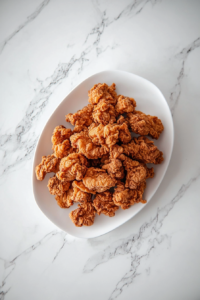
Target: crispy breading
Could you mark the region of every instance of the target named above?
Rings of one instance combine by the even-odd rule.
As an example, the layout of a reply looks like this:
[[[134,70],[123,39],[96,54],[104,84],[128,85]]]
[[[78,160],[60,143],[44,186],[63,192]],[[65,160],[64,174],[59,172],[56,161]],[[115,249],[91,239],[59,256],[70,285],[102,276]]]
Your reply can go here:
[[[58,205],[62,208],[68,208],[73,205],[73,199],[72,201],[73,193],[73,188],[70,188],[70,189],[63,193],[64,194],[59,195],[55,195],[55,199],[56,199]]]
[[[86,128],[93,122],[92,115],[93,109],[93,105],[89,104],[88,105],[83,108],[83,109],[78,111],[75,113],[74,114],[70,113],[66,115],[66,121],[71,123],[71,124],[75,126],[74,130],[72,131],[76,132],[80,132],[85,128]]]
[[[106,100],[102,99],[98,104],[94,106],[94,109],[92,115],[93,119],[95,123],[100,123],[104,125],[108,124],[109,123],[114,123],[116,120],[116,112],[114,106],[108,103]]]
[[[88,133],[90,138],[95,145],[105,145],[104,130],[105,126],[102,124],[98,124],[92,123],[88,129]]]
[[[97,159],[109,152],[109,151],[108,147],[104,146],[98,146],[94,144],[88,135],[88,132],[86,131],[82,131],[82,132],[72,135],[70,139],[73,148],[78,148],[79,152],[80,153],[84,154],[88,159]]]
[[[133,139],[130,143],[121,145],[123,148],[123,153],[129,156],[134,159],[136,159],[142,162],[147,163],[159,164],[164,160],[163,157],[163,153],[155,146],[153,141],[149,140],[146,136],[141,136],[137,138],[133,138]]]
[[[35,171],[37,179],[41,181],[44,179],[46,174],[49,173],[53,172],[56,173],[59,169],[60,159],[55,157],[53,153],[52,155],[44,156],[42,156],[42,160],[40,164],[36,166]]]
[[[85,156],[79,153],[71,153],[73,154],[69,154],[68,156],[61,159],[59,170],[60,168],[60,170],[56,175],[59,180],[71,181],[76,179],[77,180],[81,180],[84,176],[86,172],[87,168],[88,165],[89,167],[89,164]]]
[[[91,201],[92,199],[92,194],[85,192],[79,189],[76,184],[76,182],[75,180],[72,184],[73,188],[73,196],[72,198],[74,202],[78,202],[82,203],[84,202]]]
[[[110,159],[114,159],[115,157],[115,159],[119,157],[123,152],[123,147],[120,146],[116,144],[111,147],[110,148]]]
[[[65,140],[61,143],[54,146],[54,155],[58,158],[62,158],[66,156],[71,153],[75,152],[73,148],[72,149],[71,144],[69,140],[67,139]]]
[[[126,118],[122,115],[120,115],[117,121],[117,124],[121,125],[120,124],[126,123],[129,128],[129,123],[128,118]]]
[[[146,182],[144,181],[136,188],[138,189],[133,189],[125,188],[125,186],[123,182],[118,182],[117,187],[114,192],[113,195],[113,202],[116,204],[114,205],[120,206],[123,210],[127,209],[134,204],[139,202],[146,203],[146,200],[143,200],[143,196],[142,198],[146,185]]]
[[[69,214],[70,217],[75,226],[80,227],[85,226],[89,226],[93,225],[95,216],[95,210],[92,204],[92,202],[84,202],[80,204],[79,204],[77,209],[76,209]]]
[[[94,191],[100,193],[105,191],[109,189],[115,185],[117,181],[109,175],[107,174],[105,170],[91,167],[92,168],[88,168],[84,178],[83,179],[83,183],[89,190]]]
[[[78,188],[82,191],[87,193],[96,194],[96,192],[94,191],[89,190],[83,183],[82,181],[74,181],[73,184],[74,188],[76,186]]]
[[[132,98],[126,97],[122,95],[119,95],[118,98],[116,106],[115,104],[115,109],[118,114],[129,113],[133,112],[135,109],[136,105],[136,101]]]
[[[94,200],[93,201],[93,206],[94,206],[96,210],[98,215],[102,214],[101,213],[106,215],[110,217],[116,216],[115,215],[115,211],[119,209],[119,207],[114,204],[112,197],[112,193],[109,191],[104,191],[106,192],[96,194],[96,196]]]
[[[119,159],[123,161],[123,165],[125,168],[127,172],[125,187],[127,187],[131,189],[137,189],[137,188],[140,184],[148,178],[152,178],[154,175],[154,173],[153,168],[149,169],[146,166],[146,165],[137,161],[132,160],[131,158],[127,157],[123,154],[119,156]]]
[[[95,84],[89,91],[88,93],[89,99],[88,98],[89,103],[94,104],[92,105],[98,104],[101,99],[105,100],[107,103],[115,105],[117,101],[117,95],[115,91],[115,85],[114,83],[110,86],[104,83],[98,83],[100,84]]]
[[[144,114],[143,112],[139,111],[135,111],[135,112],[127,114],[129,120],[129,124],[131,128],[132,131],[138,134],[143,135],[149,135],[153,138],[157,140],[164,129],[164,127],[160,119],[157,118],[159,117]]]
[[[58,195],[60,196],[70,188],[70,182],[66,181],[63,182],[59,180],[56,176],[52,176],[54,177],[49,178],[48,184],[47,186],[49,190],[49,192],[53,195]]]
[[[119,125],[117,124],[109,124],[104,127],[104,131],[105,143],[110,147],[116,144],[119,140],[123,143],[127,143],[131,141],[131,134],[126,123],[124,123]]]
[[[123,166],[121,161],[118,159],[112,158],[114,159],[110,159],[108,164],[103,165],[102,168],[102,169],[106,170],[111,177],[118,179],[123,179],[125,175]]]
[[[62,125],[58,125],[60,126],[55,127],[51,140],[53,145],[52,148],[54,150],[55,145],[61,144],[63,141],[69,139],[69,138],[72,134],[72,130],[68,128],[66,128]]]

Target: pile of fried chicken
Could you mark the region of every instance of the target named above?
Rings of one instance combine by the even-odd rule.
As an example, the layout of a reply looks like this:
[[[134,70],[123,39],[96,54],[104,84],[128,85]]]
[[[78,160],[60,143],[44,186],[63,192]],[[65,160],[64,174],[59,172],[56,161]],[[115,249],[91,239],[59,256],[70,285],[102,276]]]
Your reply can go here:
[[[48,188],[50,193],[55,196],[58,205],[62,208],[69,208],[74,202],[78,202],[78,208],[72,211],[69,215],[73,223],[78,227],[85,226],[90,226],[94,223],[95,215],[105,214],[107,216],[111,217],[115,216],[115,212],[120,207],[124,210],[139,202],[146,203],[143,198],[143,194],[146,186],[146,179],[154,177],[154,169],[146,166],[147,163],[160,164],[163,160],[163,153],[155,146],[153,141],[145,136],[149,136],[154,139],[158,139],[164,128],[161,120],[154,116],[147,115],[140,111],[135,110],[136,102],[133,98],[126,97],[122,95],[118,95],[115,91],[116,87],[114,83],[110,86],[104,83],[100,83],[93,86],[88,93],[90,104],[73,114],[70,113],[66,115],[66,121],[74,125],[73,131],[61,125],[56,127],[53,132],[52,141],[53,154],[47,156],[43,156],[40,164],[35,169],[37,180],[43,180],[46,174],[52,172],[56,174],[48,180]],[[131,132],[139,134],[138,137],[131,138]]]

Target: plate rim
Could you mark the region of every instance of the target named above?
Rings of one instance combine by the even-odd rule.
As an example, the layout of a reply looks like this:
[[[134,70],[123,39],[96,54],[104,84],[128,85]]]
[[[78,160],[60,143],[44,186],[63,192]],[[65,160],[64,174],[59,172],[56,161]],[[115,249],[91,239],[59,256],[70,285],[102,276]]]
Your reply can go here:
[[[50,222],[52,222],[55,226],[61,230],[62,230],[68,234],[77,238],[88,239],[90,239],[102,236],[116,229],[126,223],[131,219],[137,215],[144,207],[146,207],[153,197],[161,184],[168,169],[171,159],[173,151],[174,145],[174,135],[175,137],[174,128],[174,124],[172,115],[168,104],[166,99],[160,89],[153,83],[147,79],[137,74],[122,70],[114,69],[107,69],[93,74],[85,78],[81,81],[79,81],[73,89],[70,92],[69,91],[65,97],[51,114],[47,120],[44,126],[39,135],[39,137],[34,149],[34,151],[32,159],[32,174],[31,178],[32,188],[34,199],[37,205],[40,210]],[[101,234],[96,235],[87,237],[85,236],[80,236],[77,234],[72,234],[68,232],[64,229],[60,227],[50,219],[48,217],[43,211],[40,207],[35,194],[34,182],[35,170],[35,166],[34,168],[36,157],[36,152],[41,139],[41,137],[46,127],[52,116],[59,108],[68,96],[70,94],[82,83],[96,75],[99,75],[103,73],[107,73],[108,72],[113,72],[122,73],[126,74],[133,75],[144,80],[154,86],[154,87],[161,95],[165,101],[170,117],[170,119],[172,127],[172,138],[171,151],[168,162],[166,166],[166,168],[161,177],[161,180],[159,184],[155,189],[153,193],[147,203],[140,208],[134,215],[127,218],[127,220],[122,223],[121,223],[114,228],[107,231]]]

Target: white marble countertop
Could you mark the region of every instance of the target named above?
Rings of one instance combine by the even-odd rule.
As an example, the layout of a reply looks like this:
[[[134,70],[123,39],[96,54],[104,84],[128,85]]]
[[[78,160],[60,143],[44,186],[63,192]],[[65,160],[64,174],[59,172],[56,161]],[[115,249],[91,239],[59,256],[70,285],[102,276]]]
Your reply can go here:
[[[200,32],[200,1],[186,1],[126,0],[120,1],[82,0],[66,1],[62,0],[4,1],[0,2],[0,99],[1,103],[0,118],[0,187],[1,191],[0,214],[0,299],[40,300],[45,299],[86,299],[90,300],[115,299],[166,300],[170,299],[193,300],[200,299],[200,237],[200,141],[199,137],[200,121]],[[175,143],[170,165],[163,181],[150,203],[136,216],[124,225],[105,235],[91,240],[82,240],[68,235],[57,228],[41,212],[34,201],[31,184],[32,160],[35,146],[42,128],[53,111],[71,89],[85,78],[104,69],[117,69],[132,72],[149,80],[159,87],[168,101],[173,116],[175,131]]]

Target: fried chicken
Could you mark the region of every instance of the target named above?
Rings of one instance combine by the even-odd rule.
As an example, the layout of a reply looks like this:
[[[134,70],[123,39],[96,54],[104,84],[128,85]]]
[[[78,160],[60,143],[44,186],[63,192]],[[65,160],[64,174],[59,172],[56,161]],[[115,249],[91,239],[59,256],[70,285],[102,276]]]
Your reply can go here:
[[[107,174],[105,170],[91,167],[90,169],[89,167],[84,178],[83,179],[83,183],[90,191],[94,191],[100,193],[105,191],[109,189],[115,185],[117,181],[109,175]]]
[[[120,140],[121,142],[126,144],[127,143],[131,141],[131,134],[126,123],[124,123],[119,125],[117,124],[109,124],[104,127],[104,131],[105,143],[110,147],[114,145]]]
[[[37,179],[41,181],[44,179],[46,174],[49,173],[53,172],[56,173],[59,169],[60,159],[56,158],[53,153],[52,155],[44,156],[42,156],[42,160],[40,164],[36,166],[35,171]]]
[[[94,191],[89,190],[83,183],[82,181],[74,181],[73,184],[74,187],[76,187],[82,191],[87,193],[96,194],[96,192]]]
[[[64,193],[60,195],[56,194],[55,197],[56,200],[58,205],[62,208],[68,208],[73,205],[73,199],[72,201],[73,193],[73,188],[71,188],[65,192]]]
[[[129,123],[128,118],[126,118],[122,115],[120,115],[117,121],[117,125],[118,123],[119,125],[125,123],[126,123],[126,124],[129,128]]]
[[[101,213],[106,215],[110,217],[116,216],[115,215],[115,211],[119,209],[119,207],[114,204],[112,197],[112,193],[109,191],[104,191],[106,192],[96,194],[96,196],[94,200],[93,201],[93,206],[94,206],[96,210],[98,215],[102,214]]]
[[[116,120],[116,112],[114,106],[108,103],[106,100],[102,99],[98,104],[94,106],[94,108],[92,116],[95,123],[100,123],[104,125],[108,124],[109,123],[114,123]]]
[[[112,159],[116,158],[115,159],[119,157],[123,152],[123,147],[120,146],[116,144],[111,147],[110,148],[110,158]]]
[[[76,181],[75,180],[72,184],[73,188],[73,196],[72,198],[74,202],[78,202],[82,203],[84,202],[91,201],[92,199],[91,194],[83,191],[77,187],[79,186],[76,185]]]
[[[136,111],[133,113],[128,113],[127,115],[129,120],[129,124],[131,128],[132,131],[138,134],[143,135],[149,135],[153,138],[157,140],[164,129],[164,127],[160,119],[159,119],[155,116],[147,115],[143,113],[140,111]]]
[[[118,98],[117,103],[115,107],[115,109],[118,114],[129,113],[133,112],[135,109],[136,105],[136,101],[132,98],[126,97],[122,95],[119,95]]]
[[[77,209],[76,209],[69,214],[70,217],[75,226],[80,227],[85,226],[89,226],[93,225],[95,216],[95,210],[91,202],[84,202],[80,204],[79,204]]]
[[[137,138],[133,138],[133,140],[129,143],[125,145],[124,144],[122,145],[123,149],[123,153],[132,158],[140,161],[146,163],[160,164],[163,160],[163,153],[155,146],[153,141],[149,140],[146,136],[141,136]]]
[[[129,188],[130,189],[137,189],[138,186],[144,181],[148,178],[152,178],[154,175],[153,168],[149,169],[147,168],[145,164],[141,163],[140,163],[129,158],[122,154],[119,158],[123,161],[123,164],[127,172],[125,187]]]
[[[114,83],[110,86],[104,83],[103,84],[99,83],[100,84],[95,84],[88,93],[89,99],[88,98],[89,103],[93,104],[94,105],[99,103],[101,99],[105,100],[107,103],[115,105],[117,101],[117,95],[115,91],[115,85]]]
[[[146,182],[144,181],[136,188],[138,189],[133,189],[125,188],[125,186],[123,182],[118,182],[117,187],[115,190],[113,194],[113,202],[116,204],[114,205],[120,206],[123,210],[127,209],[134,204],[139,202],[146,203],[146,200],[142,200],[144,199],[142,197],[146,186]]]
[[[65,140],[60,144],[54,146],[54,155],[58,158],[62,158],[66,156],[71,153],[75,152],[74,150],[71,146],[71,144],[69,140],[67,139]]]
[[[108,147],[104,146],[98,146],[94,144],[88,135],[88,132],[86,131],[82,131],[82,132],[72,135],[70,139],[73,148],[78,148],[79,152],[80,153],[84,154],[88,159],[97,159],[108,153],[109,150]]]
[[[87,166],[89,166],[89,164],[85,156],[79,153],[71,153],[73,154],[69,154],[68,156],[61,159],[59,170],[60,168],[60,170],[56,175],[59,180],[64,181],[80,180],[84,177],[87,170]]]
[[[54,151],[55,146],[62,143],[64,141],[69,139],[69,138],[72,134],[72,133],[71,129],[65,128],[64,126],[60,125],[56,127],[55,126],[51,140],[53,145],[52,148]]]
[[[62,182],[55,176],[53,176],[53,177],[49,179],[47,187],[48,187],[50,194],[54,195],[58,195],[60,196],[67,191],[70,187],[70,182],[66,181]]]
[[[83,109],[78,111],[75,113],[74,114],[70,113],[66,115],[66,121],[72,123],[70,124],[75,125],[74,132],[81,132],[83,129],[88,127],[93,122],[92,115],[93,109],[93,105],[89,104],[88,105],[83,108]]]
[[[114,159],[110,159],[109,163],[102,166],[102,169],[106,170],[111,177],[114,178],[119,179],[123,179],[125,175],[123,166],[121,161],[118,159],[112,158]]]
[[[92,123],[88,129],[88,133],[90,138],[95,145],[105,145],[104,130],[105,126],[102,124],[98,124]]]

